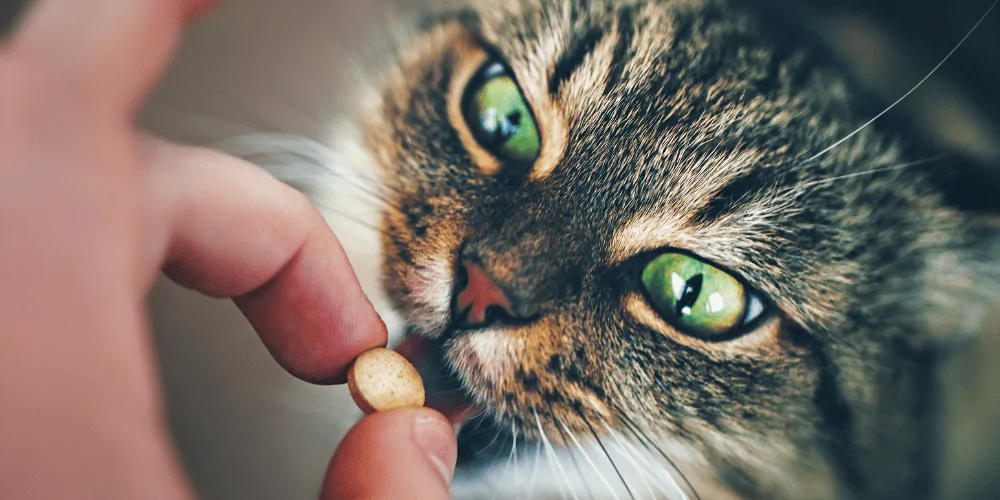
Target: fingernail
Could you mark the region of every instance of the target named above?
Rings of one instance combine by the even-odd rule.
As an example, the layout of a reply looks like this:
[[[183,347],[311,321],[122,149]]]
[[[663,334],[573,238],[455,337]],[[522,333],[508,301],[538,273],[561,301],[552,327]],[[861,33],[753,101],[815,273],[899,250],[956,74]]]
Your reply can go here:
[[[457,452],[452,444],[455,438],[453,428],[442,420],[423,414],[418,414],[413,420],[413,438],[418,446],[426,453],[428,458],[440,474],[445,484],[450,484],[454,473]]]

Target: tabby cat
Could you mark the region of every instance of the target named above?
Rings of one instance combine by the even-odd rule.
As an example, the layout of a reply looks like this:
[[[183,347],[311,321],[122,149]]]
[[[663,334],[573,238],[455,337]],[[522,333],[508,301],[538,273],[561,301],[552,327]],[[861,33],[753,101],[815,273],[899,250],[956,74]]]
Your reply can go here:
[[[460,431],[461,462],[454,490],[456,497],[553,498],[625,498],[914,499],[934,497],[937,462],[937,367],[948,347],[973,332],[997,285],[990,275],[997,232],[986,216],[1000,197],[961,180],[964,167],[952,156],[940,156],[892,113],[868,124],[882,109],[839,64],[772,5],[724,0],[516,0],[476,2],[429,21],[389,79],[367,123],[367,151],[377,168],[382,203],[383,285],[413,335],[424,337],[431,374],[445,373],[481,412]]]

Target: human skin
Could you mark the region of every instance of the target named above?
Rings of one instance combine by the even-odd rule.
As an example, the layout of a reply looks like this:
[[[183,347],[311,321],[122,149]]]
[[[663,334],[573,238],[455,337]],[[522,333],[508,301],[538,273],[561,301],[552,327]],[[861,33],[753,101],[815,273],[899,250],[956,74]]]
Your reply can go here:
[[[341,383],[350,361],[365,350],[386,344],[386,329],[362,291],[341,247],[315,208],[300,194],[245,162],[214,152],[176,145],[144,135],[135,127],[135,115],[172,55],[186,21],[211,6],[207,0],[38,0],[14,34],[0,45],[0,284],[0,498],[192,498],[166,430],[144,299],[160,270],[181,284],[214,296],[232,297],[277,361],[293,375],[313,383]],[[370,415],[348,434],[330,465],[322,496],[341,498],[446,498],[456,454],[454,435],[446,418],[431,409],[417,409]]]

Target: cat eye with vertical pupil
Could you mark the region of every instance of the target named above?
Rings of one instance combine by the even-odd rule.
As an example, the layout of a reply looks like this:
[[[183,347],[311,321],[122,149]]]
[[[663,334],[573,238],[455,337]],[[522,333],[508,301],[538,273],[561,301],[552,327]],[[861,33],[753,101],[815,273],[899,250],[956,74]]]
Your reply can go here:
[[[466,121],[479,143],[499,160],[523,165],[533,163],[539,155],[541,146],[539,132],[532,112],[521,90],[507,67],[498,62],[490,62],[483,67],[472,80],[464,95],[462,109]]]
[[[664,253],[654,258],[646,264],[642,272],[641,280],[648,299],[654,308],[664,319],[683,332],[707,340],[721,340],[732,338],[733,334],[760,317],[765,312],[765,305],[761,297],[727,272],[689,255],[678,253]]]

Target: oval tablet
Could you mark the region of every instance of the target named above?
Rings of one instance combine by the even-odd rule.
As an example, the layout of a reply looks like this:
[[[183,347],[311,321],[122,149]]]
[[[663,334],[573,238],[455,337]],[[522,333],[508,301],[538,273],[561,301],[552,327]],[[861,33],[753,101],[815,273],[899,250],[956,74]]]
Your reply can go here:
[[[396,408],[415,407],[423,407],[425,400],[425,390],[419,373],[403,356],[394,351],[383,348],[375,348],[364,353],[356,359],[348,372],[348,386],[355,403],[367,414]]]

